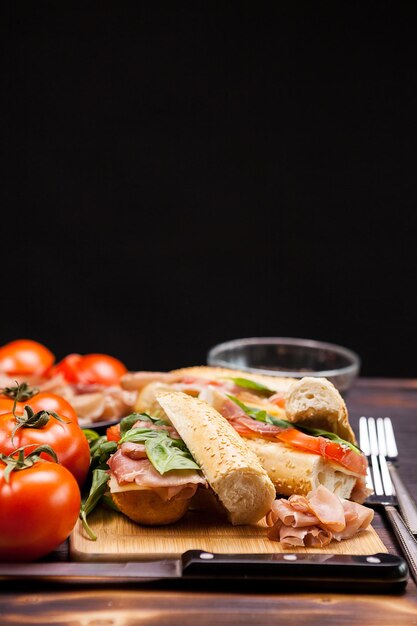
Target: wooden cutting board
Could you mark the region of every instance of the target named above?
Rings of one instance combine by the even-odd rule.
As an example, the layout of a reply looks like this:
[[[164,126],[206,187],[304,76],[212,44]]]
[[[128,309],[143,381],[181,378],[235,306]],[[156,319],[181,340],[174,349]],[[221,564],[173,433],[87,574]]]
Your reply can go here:
[[[289,552],[335,554],[368,555],[388,551],[373,528],[361,532],[351,539],[339,542],[333,541],[325,548],[319,549],[297,548],[284,548],[280,543],[267,539],[267,528],[264,520],[255,525],[237,526],[219,522],[219,518],[211,517],[206,513],[190,510],[179,523],[158,527],[147,527],[136,524],[123,515],[108,509],[98,507],[89,517],[89,524],[97,536],[96,542],[89,539],[79,520],[70,539],[71,558],[78,561],[111,561],[146,560],[162,558],[177,558],[187,550],[195,549],[218,553],[280,553]]]

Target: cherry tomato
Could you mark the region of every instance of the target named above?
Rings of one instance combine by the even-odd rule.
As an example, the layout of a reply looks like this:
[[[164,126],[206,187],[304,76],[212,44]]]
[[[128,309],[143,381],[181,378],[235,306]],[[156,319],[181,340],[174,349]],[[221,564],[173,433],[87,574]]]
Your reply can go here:
[[[96,353],[84,355],[71,354],[66,357],[51,369],[51,375],[61,373],[68,382],[75,384],[97,384],[107,386],[118,385],[122,376],[127,372],[127,369],[121,361],[109,355]]]
[[[20,339],[7,343],[0,348],[0,371],[10,376],[22,376],[35,375],[42,376],[51,367],[55,360],[55,358],[51,351],[43,345],[35,341],[26,339]]]
[[[306,434],[294,428],[289,428],[280,432],[275,436],[280,440],[294,447],[323,456],[341,465],[347,469],[357,474],[366,475],[367,461],[364,455],[356,452],[349,447],[330,440],[320,436],[317,437]]]
[[[16,424],[16,418],[13,412],[0,414],[0,453],[9,454],[16,448],[31,444],[38,446],[43,444],[51,446],[55,450],[59,462],[71,472],[80,486],[84,483],[88,473],[90,462],[90,451],[88,442],[76,419],[63,413],[58,415],[62,418],[62,422],[51,415],[47,423],[39,427],[22,427],[17,429],[12,440],[12,434]],[[45,408],[49,405],[41,399],[38,395],[27,403],[35,413],[41,410],[55,410]],[[16,415],[23,415],[23,409],[20,402],[16,411]],[[52,406],[53,399],[49,398],[54,394],[46,394],[51,402],[48,407]],[[42,457],[50,460],[49,454],[42,453]]]
[[[69,471],[58,463],[40,460],[29,468],[10,472],[8,483],[4,475],[5,463],[0,459],[0,561],[21,561],[34,560],[47,554],[60,545],[69,535],[75,526],[79,513],[81,501],[80,491],[77,482]]]

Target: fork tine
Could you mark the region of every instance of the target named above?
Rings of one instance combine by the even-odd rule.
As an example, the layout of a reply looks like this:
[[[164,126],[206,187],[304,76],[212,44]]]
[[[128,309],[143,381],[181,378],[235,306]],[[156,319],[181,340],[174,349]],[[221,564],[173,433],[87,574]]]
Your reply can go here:
[[[375,494],[379,496],[384,495],[384,491],[378,460],[378,456],[373,454],[372,453],[371,457],[374,488]]]
[[[398,456],[398,451],[392,424],[390,417],[384,417],[385,436],[387,445],[387,454],[389,458],[394,458]]]
[[[385,433],[384,422],[382,418],[377,418],[376,422],[377,438],[378,442],[379,454],[385,457],[387,454],[387,449]]]
[[[359,420],[359,438],[360,448],[367,458],[370,454],[370,445],[368,431],[367,422],[367,418],[363,415]]]
[[[386,459],[384,455],[379,455],[378,459],[381,472],[383,486],[384,492],[386,496],[391,496],[395,493],[389,471]]]
[[[370,445],[370,449],[371,455],[378,455],[379,453],[378,441],[377,437],[376,424],[375,420],[373,417],[369,417],[368,420],[368,426]]]
[[[366,416],[361,416],[359,420],[359,442],[360,448],[368,459],[370,455],[370,444],[368,431],[367,420]],[[366,478],[366,487],[374,493],[374,487],[371,468],[370,464],[368,464]]]

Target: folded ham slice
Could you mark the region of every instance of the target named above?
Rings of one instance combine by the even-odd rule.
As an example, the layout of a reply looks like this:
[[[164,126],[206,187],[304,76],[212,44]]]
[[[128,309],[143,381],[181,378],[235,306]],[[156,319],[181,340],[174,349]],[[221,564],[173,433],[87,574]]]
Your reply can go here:
[[[357,503],[340,498],[325,487],[321,485],[306,496],[294,495],[286,499],[275,500],[270,511],[266,517],[266,522],[269,527],[268,537],[289,546],[299,546],[319,548],[328,545],[332,539],[339,541],[352,537],[357,533],[368,528],[374,517],[374,510]]]
[[[112,473],[120,485],[127,486],[132,483],[145,490],[150,489],[154,490],[163,500],[167,501],[176,498],[188,499],[192,497],[197,489],[198,485],[206,485],[206,481],[203,476],[195,470],[172,470],[163,475],[158,472],[147,458],[132,458],[131,453],[131,448],[123,450],[123,443],[122,447],[113,454],[107,462]]]

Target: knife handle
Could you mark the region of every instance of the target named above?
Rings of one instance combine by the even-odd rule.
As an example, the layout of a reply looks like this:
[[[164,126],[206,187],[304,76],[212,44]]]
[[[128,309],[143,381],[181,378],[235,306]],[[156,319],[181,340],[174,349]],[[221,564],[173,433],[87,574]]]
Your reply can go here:
[[[195,550],[191,550],[182,554],[182,575],[184,579],[223,579],[241,581],[273,582],[276,589],[276,583],[287,587],[296,586],[298,590],[308,588],[323,590],[331,588],[346,591],[357,591],[392,592],[404,590],[408,579],[408,566],[403,558],[392,554],[380,553],[369,555],[344,555],[301,553],[255,554],[217,554]]]
[[[398,471],[394,464],[388,461],[388,466],[392,482],[394,486],[400,510],[403,518],[412,533],[417,535],[417,504],[411,495],[405,484],[404,484]]]

